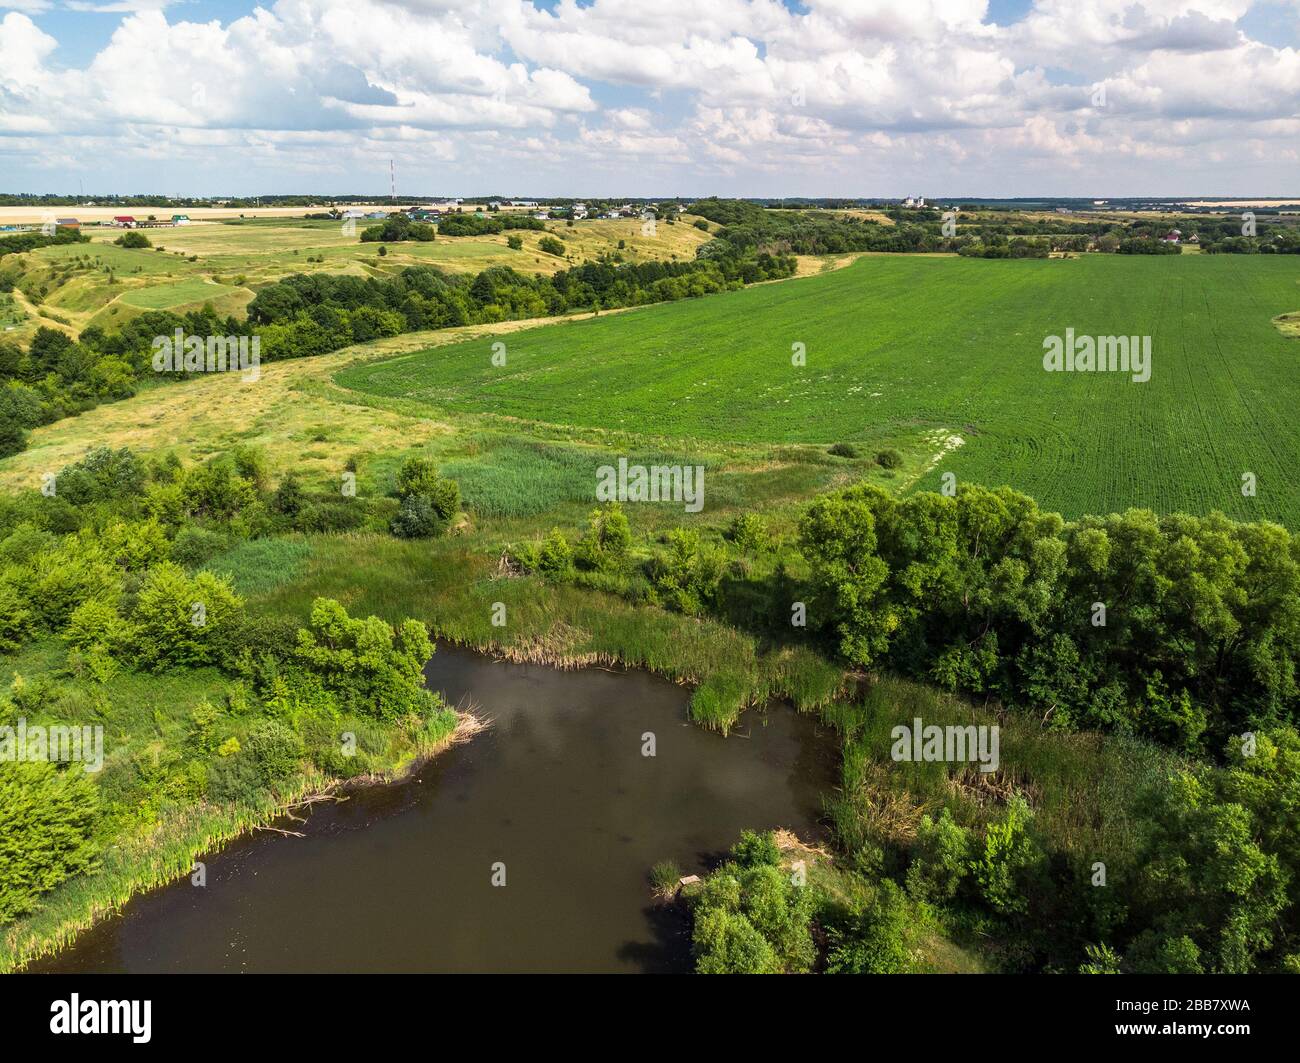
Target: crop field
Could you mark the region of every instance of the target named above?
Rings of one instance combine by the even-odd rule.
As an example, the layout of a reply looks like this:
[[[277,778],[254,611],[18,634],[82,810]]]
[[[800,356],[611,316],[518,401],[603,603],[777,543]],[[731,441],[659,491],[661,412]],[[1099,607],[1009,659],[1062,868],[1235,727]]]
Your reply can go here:
[[[906,436],[931,442],[935,453],[918,485],[936,489],[947,471],[962,480],[1015,486],[1069,516],[1139,506],[1300,523],[1300,497],[1291,482],[1300,454],[1292,424],[1300,398],[1296,372],[1300,346],[1272,321],[1300,306],[1300,269],[1284,256],[1089,257],[1044,261],[983,261],[952,258],[866,256],[838,271],[738,292],[516,333],[508,338],[506,367],[494,367],[487,338],[345,368],[335,379],[347,388],[424,404],[430,409],[494,414],[541,422],[611,429],[668,439],[781,443],[867,442]],[[1145,384],[1119,372],[1044,372],[1043,341],[1069,329],[1077,336],[1151,336],[1151,375]],[[792,351],[802,343],[807,365],[792,366]],[[1242,494],[1246,473],[1255,478],[1256,494]]]

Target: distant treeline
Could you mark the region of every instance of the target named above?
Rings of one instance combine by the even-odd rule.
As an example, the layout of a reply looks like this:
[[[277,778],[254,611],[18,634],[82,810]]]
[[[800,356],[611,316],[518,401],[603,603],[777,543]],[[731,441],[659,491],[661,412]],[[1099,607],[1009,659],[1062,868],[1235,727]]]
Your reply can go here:
[[[944,233],[945,213],[937,209],[888,207],[882,212],[896,224],[886,226],[875,219],[839,214],[790,210],[774,212],[750,201],[707,199],[692,204],[690,211],[722,226],[715,236],[733,247],[812,255],[867,251],[901,253],[947,252],[986,258],[1042,258],[1054,251],[1141,254],[1179,254],[1179,244],[1166,238],[1174,227],[1168,222],[1128,222],[1068,216],[1057,219],[1012,217],[993,219],[960,211],[950,220],[956,224],[952,236]],[[1241,218],[1206,218],[1188,222],[1178,235],[1184,243],[1194,236],[1208,252],[1261,253],[1300,253],[1300,228],[1256,222],[1256,237],[1243,237]]]
[[[89,238],[72,229],[60,228],[49,236],[38,231],[25,232],[10,236],[0,238],[0,259],[9,254],[17,254],[37,249],[42,247],[89,242]]]

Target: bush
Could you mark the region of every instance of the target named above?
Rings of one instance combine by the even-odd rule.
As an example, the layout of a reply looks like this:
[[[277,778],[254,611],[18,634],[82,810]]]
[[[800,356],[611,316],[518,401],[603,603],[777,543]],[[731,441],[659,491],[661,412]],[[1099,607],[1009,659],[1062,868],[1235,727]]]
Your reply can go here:
[[[6,457],[22,452],[27,446],[27,434],[20,425],[13,421],[5,420],[0,426],[0,458]]]
[[[192,525],[187,525],[177,534],[170,547],[171,561],[191,569],[197,568],[230,548],[231,541],[230,536],[213,530]]]
[[[93,836],[100,808],[95,784],[78,765],[62,772],[47,762],[25,763],[0,762],[0,895],[0,925],[34,909],[37,897],[71,876],[93,870],[98,847]]]
[[[879,452],[876,456],[876,461],[883,469],[894,470],[900,468],[904,462],[902,455],[896,449],[886,449]]]
[[[766,865],[775,866],[780,862],[780,851],[771,832],[756,832],[746,829],[732,848],[731,855],[734,861],[741,867],[750,868]]]
[[[830,455],[848,458],[856,458],[858,455],[858,450],[853,444],[845,443],[838,443],[827,448]]]
[[[770,836],[746,832],[737,847],[751,863],[726,863],[706,879],[703,887],[693,899],[693,949],[698,973],[761,973],[804,972],[810,970],[816,956],[810,928],[815,900],[812,890],[795,884],[777,862],[779,855],[769,861],[775,846]]]
[[[698,532],[679,528],[669,532],[667,554],[658,556],[652,561],[649,574],[656,590],[669,606],[689,615],[697,615],[715,600],[723,571],[722,559],[717,550],[702,543]]]
[[[347,711],[392,720],[408,715],[427,716],[435,695],[423,688],[423,667],[435,651],[423,623],[408,619],[395,629],[379,617],[351,618],[339,602],[318,597],[313,604],[308,628],[299,629],[294,657],[300,665],[321,678],[324,687],[338,697],[341,707]]]
[[[576,560],[587,568],[599,571],[608,571],[621,568],[625,565],[631,542],[631,535],[628,520],[620,505],[615,502],[592,511],[589,517],[589,530],[579,541],[574,555]]]
[[[276,512],[292,517],[297,515],[305,503],[305,494],[295,473],[290,472],[281,481],[272,497],[271,508]]]
[[[563,257],[566,252],[566,247],[562,241],[552,236],[544,236],[539,241],[538,246],[541,251],[548,254],[559,257]]]
[[[173,667],[197,667],[216,664],[225,657],[227,648],[226,639],[240,624],[244,602],[233,591],[228,580],[202,571],[190,577],[174,562],[164,562],[151,569],[145,578],[130,617],[132,628],[131,641],[138,663],[142,668],[158,671]]]
[[[129,231],[124,233],[115,240],[114,244],[125,248],[136,249],[141,249],[151,247],[151,242],[144,234],[137,231]]]
[[[452,488],[438,497],[425,494],[409,495],[402,500],[400,509],[390,523],[390,533],[397,537],[409,539],[434,537],[443,533],[459,507],[459,490],[453,481],[443,481]]]
[[[967,873],[971,847],[969,832],[954,821],[950,811],[945,807],[936,821],[926,814],[918,827],[912,861],[906,876],[907,890],[916,899],[933,903],[945,903],[954,897]]]
[[[252,723],[242,749],[256,764],[265,782],[271,784],[283,780],[295,772],[303,755],[302,743],[298,736],[283,724],[276,720],[264,718]]]
[[[523,242],[522,237],[515,235],[511,235],[507,237],[507,244],[510,249],[515,250],[521,250],[523,246]]]
[[[554,527],[542,541],[526,543],[515,549],[512,555],[514,559],[525,572],[536,573],[555,579],[565,578],[572,574],[573,566],[573,552],[561,530]]]
[[[742,553],[750,555],[758,555],[771,543],[765,521],[758,514],[746,513],[734,517],[728,531],[729,538]]]

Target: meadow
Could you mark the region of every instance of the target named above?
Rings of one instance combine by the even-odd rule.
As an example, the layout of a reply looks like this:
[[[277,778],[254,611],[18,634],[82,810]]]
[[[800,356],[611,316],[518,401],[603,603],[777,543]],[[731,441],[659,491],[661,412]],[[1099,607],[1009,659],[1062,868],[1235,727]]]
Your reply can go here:
[[[343,369],[335,378],[344,387],[425,405],[431,411],[458,411],[643,434],[661,439],[816,444],[939,440],[918,486],[937,489],[944,473],[990,485],[1010,484],[1069,516],[1143,506],[1160,511],[1224,512],[1239,519],[1270,519],[1297,526],[1300,500],[1287,480],[1300,457],[1292,421],[1300,391],[1293,368],[1300,349],[1271,320],[1300,306],[1297,264],[1285,256],[1101,256],[1033,261],[977,261],[945,257],[865,256],[841,270],[718,296],[521,332],[508,338],[506,366],[493,365],[489,342],[471,341]],[[1153,371],[1145,384],[1121,373],[1045,373],[1043,340],[1072,328],[1078,336],[1151,336]],[[1256,495],[1242,494],[1246,473],[1255,475]],[[800,343],[807,365],[791,364]]]

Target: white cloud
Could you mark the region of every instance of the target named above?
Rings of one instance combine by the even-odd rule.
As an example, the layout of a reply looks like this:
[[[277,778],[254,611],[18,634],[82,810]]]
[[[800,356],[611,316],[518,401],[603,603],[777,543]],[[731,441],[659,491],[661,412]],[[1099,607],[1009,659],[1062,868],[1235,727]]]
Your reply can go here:
[[[0,132],[7,158],[43,134],[47,159],[75,154],[83,143],[125,158],[153,154],[160,132],[186,149],[224,142],[270,167],[289,165],[308,142],[330,156],[313,168],[341,172],[376,146],[462,167],[463,175],[490,174],[494,157],[511,179],[593,165],[628,179],[762,175],[829,182],[874,175],[892,182],[878,194],[898,193],[900,176],[983,181],[990,192],[1006,191],[1004,176],[1057,160],[1067,171],[1106,176],[1111,194],[1116,165],[1137,180],[1156,179],[1181,160],[1191,174],[1248,172],[1253,181],[1272,158],[1274,187],[1291,183],[1286,149],[1260,150],[1294,128],[1300,114],[1300,50],[1253,42],[1238,26],[1251,0],[1037,0],[1028,15],[1008,28],[986,23],[986,0],[809,0],[795,13],[776,0],[597,0],[584,6],[563,0],[550,12],[523,0],[284,0],[227,23],[186,21],[164,0],[74,0],[91,8],[130,11],[85,70],[55,71],[50,62],[57,43],[26,14],[11,12],[0,21]],[[1093,102],[1093,85],[1105,84],[1105,106]]]

